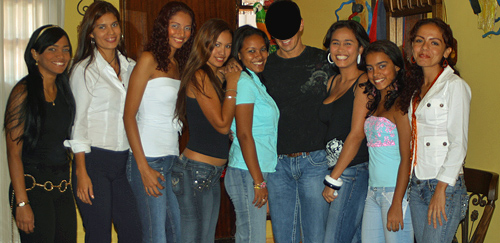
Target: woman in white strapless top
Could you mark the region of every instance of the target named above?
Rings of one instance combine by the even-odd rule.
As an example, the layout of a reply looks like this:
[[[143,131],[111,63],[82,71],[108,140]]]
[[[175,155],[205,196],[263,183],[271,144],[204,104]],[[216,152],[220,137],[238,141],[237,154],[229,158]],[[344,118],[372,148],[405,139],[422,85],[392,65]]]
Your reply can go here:
[[[193,11],[184,3],[176,2],[170,2],[163,7],[154,23],[152,35],[137,63],[132,73],[126,99],[124,115],[124,123],[131,150],[127,166],[127,177],[136,198],[143,231],[143,243],[150,242],[178,242],[180,238],[180,215],[179,206],[175,195],[172,190],[171,169],[174,162],[178,159],[179,151],[178,135],[181,130],[182,126],[178,120],[174,119],[174,113],[180,82],[180,72],[185,64],[192,45],[195,24]]]

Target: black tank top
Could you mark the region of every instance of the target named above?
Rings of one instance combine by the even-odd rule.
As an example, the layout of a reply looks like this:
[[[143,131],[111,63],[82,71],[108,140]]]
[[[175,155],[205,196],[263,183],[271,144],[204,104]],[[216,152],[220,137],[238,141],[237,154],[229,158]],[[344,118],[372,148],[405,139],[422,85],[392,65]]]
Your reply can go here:
[[[39,168],[48,167],[57,170],[59,168],[65,170],[69,163],[67,151],[63,143],[68,137],[68,132],[72,122],[69,105],[63,95],[61,91],[58,90],[57,95],[54,101],[54,106],[52,102],[45,102],[45,118],[43,122],[40,137],[34,149],[30,150],[25,146],[23,146],[22,154],[22,158],[24,166],[35,166]]]
[[[227,159],[229,154],[229,135],[219,133],[210,123],[206,118],[197,101],[195,98],[187,97],[186,104],[186,113],[189,130],[189,140],[187,146],[190,150],[209,156],[222,159]]]
[[[325,138],[325,145],[331,140],[335,138],[344,142],[350,132],[352,119],[354,96],[354,90],[361,75],[345,94],[336,100],[330,103],[321,105],[320,110],[320,120],[328,126]],[[349,165],[349,167],[355,165],[368,161],[368,151],[365,138],[362,142],[356,155]],[[333,85],[332,84],[326,93],[329,95]],[[336,75],[331,81],[335,80]]]

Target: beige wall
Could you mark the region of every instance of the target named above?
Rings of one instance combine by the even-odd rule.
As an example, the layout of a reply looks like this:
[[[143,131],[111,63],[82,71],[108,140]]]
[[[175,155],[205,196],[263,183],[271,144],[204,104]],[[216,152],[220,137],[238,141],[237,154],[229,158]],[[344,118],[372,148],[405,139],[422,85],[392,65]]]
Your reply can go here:
[[[458,61],[457,66],[462,76],[471,87],[472,93],[469,133],[469,146],[466,166],[500,173],[500,164],[498,160],[500,156],[500,128],[499,124],[500,118],[500,113],[497,106],[500,105],[500,75],[499,71],[500,55],[500,36],[494,36],[490,38],[482,38],[482,30],[477,29],[477,16],[473,14],[469,1],[446,0],[447,22],[451,27],[458,42]],[[316,0],[313,5],[309,0],[295,0],[300,7],[305,26],[303,40],[305,44],[321,48],[323,39],[329,26],[336,20],[334,12],[344,0]],[[500,213],[498,209],[494,214],[485,242],[497,242],[500,237]],[[346,19],[350,12],[350,4],[339,13],[341,19]],[[500,28],[498,22],[494,30]]]

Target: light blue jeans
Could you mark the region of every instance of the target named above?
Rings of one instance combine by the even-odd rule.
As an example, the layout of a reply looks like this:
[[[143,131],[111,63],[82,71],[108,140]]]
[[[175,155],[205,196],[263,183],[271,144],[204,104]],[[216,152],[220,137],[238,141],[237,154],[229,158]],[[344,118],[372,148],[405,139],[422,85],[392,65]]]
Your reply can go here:
[[[446,197],[445,210],[448,221],[442,220],[442,225],[440,226],[438,222],[435,230],[433,224],[429,225],[427,216],[428,208],[431,199],[434,194],[438,181],[437,179],[423,180],[419,180],[414,174],[411,179],[410,190],[410,206],[414,231],[417,242],[426,242],[447,243],[452,242],[460,221],[464,218],[467,209],[468,201],[468,196],[464,180],[462,175],[459,176],[455,185],[456,186],[447,186],[445,193],[446,193]]]
[[[171,169],[173,165],[177,160],[178,156],[172,155],[158,158],[146,157],[148,163],[151,168],[161,173],[164,177],[166,181],[159,180],[160,184],[165,188],[159,191],[163,195],[158,197],[148,196],[145,190],[141,175],[138,169],[136,161],[132,153],[130,152],[127,165],[127,178],[130,184],[136,199],[140,218],[142,224],[143,234],[143,243],[172,242],[180,242],[180,215],[179,206],[175,195],[172,189]]]
[[[254,192],[253,179],[248,170],[244,170],[227,166],[225,177],[225,184],[226,190],[230,197],[235,209],[236,217],[236,226],[235,243],[266,243],[266,227],[267,205],[265,205],[260,208],[257,207],[252,203],[254,199],[255,194]],[[267,179],[268,173],[262,173],[265,181]]]
[[[318,150],[295,157],[288,157],[285,155],[279,155],[275,173],[268,174],[268,182],[269,202],[272,224],[274,238],[276,243],[296,243],[300,241],[302,235],[302,242],[311,243],[322,242],[325,233],[325,229],[328,212],[328,204],[321,195],[324,188],[323,179],[328,173],[328,167],[324,150]]]
[[[411,215],[407,200],[405,196],[402,202],[403,221],[404,227],[402,231],[400,228],[398,232],[387,231],[387,214],[391,206],[394,194],[395,187],[369,187],[364,210],[362,224],[362,242],[379,243],[413,243],[414,241],[413,229],[411,219]]]
[[[221,192],[220,179],[224,166],[216,166],[193,160],[181,155],[172,169],[172,178],[173,190],[179,203],[181,218],[181,243],[195,243],[214,242],[215,238],[215,232],[219,213],[221,197]]]
[[[368,187],[368,161],[360,164],[346,168],[341,176],[343,184],[340,190],[338,190],[338,197],[330,204],[326,229],[326,234],[324,240],[325,243],[342,243],[361,242],[361,229],[363,214]]]

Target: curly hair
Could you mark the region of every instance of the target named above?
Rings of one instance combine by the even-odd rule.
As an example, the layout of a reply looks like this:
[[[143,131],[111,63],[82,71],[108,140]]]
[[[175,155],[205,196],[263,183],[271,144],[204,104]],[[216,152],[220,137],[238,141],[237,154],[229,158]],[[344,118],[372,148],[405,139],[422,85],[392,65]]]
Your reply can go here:
[[[383,53],[388,56],[395,66],[399,67],[399,72],[398,70],[395,78],[391,83],[392,89],[387,93],[384,108],[389,111],[398,99],[397,108],[407,114],[409,104],[404,103],[397,97],[400,97],[402,92],[406,88],[404,63],[404,61],[402,53],[396,44],[388,40],[378,40],[368,45],[363,52],[362,64],[366,66],[366,55],[373,53]],[[371,114],[375,112],[381,100],[381,92],[369,81],[366,82],[359,85],[365,88],[364,93],[367,94],[369,100],[367,104],[367,108],[369,111],[367,115]]]
[[[184,12],[190,16],[192,21],[190,38],[182,46],[182,47],[175,52],[174,57],[178,62],[179,70],[182,71],[187,61],[193,43],[195,28],[196,28],[194,12],[189,6],[181,2],[173,1],[164,5],[160,11],[154,23],[151,37],[145,47],[145,51],[150,51],[158,63],[157,70],[168,72],[168,68],[171,62],[169,58],[171,51],[168,40],[169,36],[168,37],[169,22],[172,17],[180,11]]]
[[[438,18],[433,18],[429,19],[423,19],[418,21],[411,30],[409,36],[408,45],[412,45],[416,38],[416,34],[421,27],[428,24],[433,24],[438,27],[441,31],[445,46],[445,48],[452,48],[452,51],[448,58],[442,58],[441,62],[443,67],[445,67],[445,61],[447,61],[447,64],[453,69],[455,74],[459,76],[459,73],[454,66],[456,64],[455,61],[454,55],[456,55],[457,47],[457,42],[453,35],[452,31],[449,25],[442,20]],[[424,80],[424,76],[422,68],[412,61],[406,61],[406,77],[408,88],[403,91],[401,100],[409,105],[413,96],[420,98],[421,90]],[[406,60],[414,60],[412,53],[407,53],[408,58]]]

